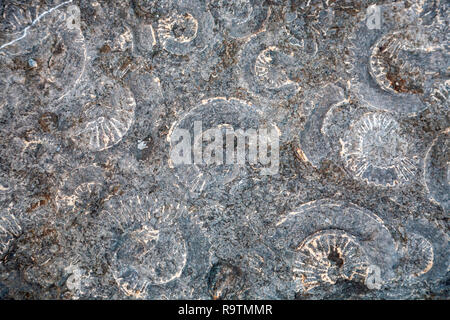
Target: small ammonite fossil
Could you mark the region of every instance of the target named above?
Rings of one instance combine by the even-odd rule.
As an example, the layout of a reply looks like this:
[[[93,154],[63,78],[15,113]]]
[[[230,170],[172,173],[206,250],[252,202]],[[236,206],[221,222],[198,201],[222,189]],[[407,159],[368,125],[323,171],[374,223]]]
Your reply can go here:
[[[244,38],[257,33],[263,30],[265,26],[265,24],[271,13],[271,10],[269,6],[257,0],[240,0],[236,1],[218,0],[208,0],[208,6],[215,19],[220,22],[227,32],[232,38]]]
[[[450,149],[449,147],[450,141],[449,137],[450,133],[450,128],[448,128],[442,132],[435,138],[427,152],[425,159],[425,181],[427,190],[431,199],[440,204],[447,214],[450,207],[450,159],[449,155]]]
[[[273,32],[266,32],[253,36],[245,45],[239,55],[239,65],[237,78],[242,81],[242,86],[249,89],[252,93],[276,100],[282,100],[295,94],[301,87],[299,83],[301,78],[303,62],[299,54],[301,50],[295,46],[283,44],[283,40],[287,39],[285,30],[281,30],[275,33]]]
[[[383,90],[394,94],[403,93],[422,95],[426,94],[426,86],[434,79],[438,79],[445,71],[445,66],[437,63],[437,58],[432,56],[441,52],[441,56],[445,55],[443,47],[429,43],[425,40],[424,28],[408,28],[410,29],[388,33],[381,38],[373,45],[369,63],[369,71],[373,78]],[[427,72],[423,72],[422,66],[425,61],[427,64]],[[417,40],[418,38],[424,41]]]
[[[159,20],[158,33],[162,41],[164,46],[166,45],[168,40],[172,39],[177,42],[182,43],[190,42],[196,37],[198,30],[198,21],[189,13],[182,14],[173,14],[167,18]]]
[[[349,130],[344,136],[341,141],[341,155],[346,167],[356,178],[378,186],[390,187],[402,184],[410,180],[416,174],[417,168],[416,159],[408,158],[409,150],[409,142],[406,138],[402,136],[399,130],[399,124],[389,114],[381,113],[368,113],[351,125]]]
[[[264,50],[259,53],[256,59],[255,67],[255,75],[257,76],[258,80],[272,88],[277,89],[292,83],[285,71],[280,64],[282,59],[281,55],[283,54],[278,48],[273,46]]]
[[[212,17],[208,12],[201,10],[194,1],[191,7],[187,3],[177,6],[175,10],[158,21],[157,34],[163,48],[175,55],[186,55],[196,51],[200,51],[204,50],[206,46],[210,45],[212,35],[213,21]]]
[[[107,197],[107,191],[103,175],[101,168],[95,165],[90,165],[85,167],[79,167],[69,172],[64,179],[56,194],[56,206],[58,211],[67,214],[90,214],[99,210],[102,206],[105,197]]]
[[[36,1],[24,6],[13,3],[8,4],[4,13],[5,17],[5,39],[0,39],[0,54],[6,58],[2,63],[2,67],[14,71],[14,77],[7,77],[13,82],[8,85],[18,85],[26,88],[25,92],[37,97],[45,103],[52,103],[64,97],[79,81],[84,72],[87,57],[84,37],[78,23],[74,23],[74,6],[66,7],[72,1],[67,1],[55,6],[42,8]]]
[[[137,297],[145,297],[145,291],[148,285],[157,284],[165,284],[179,277],[184,269],[187,257],[187,250],[185,241],[181,231],[173,221],[177,214],[183,211],[182,207],[166,205],[156,198],[144,199],[134,196],[130,199],[112,199],[105,205],[105,220],[112,233],[111,243],[113,252],[112,262],[113,274],[119,287],[125,294]]]
[[[373,46],[369,64],[370,69],[369,70],[371,75],[384,90],[393,93],[423,93],[422,83],[424,80],[419,68],[412,66],[410,61],[405,57],[400,56],[403,45],[399,38],[400,32],[389,34],[389,37],[383,37]],[[396,60],[394,59],[398,59],[398,65],[393,64]],[[402,76],[399,74],[403,72]]]
[[[93,151],[100,151],[110,148],[120,142],[130,128],[134,121],[134,113],[136,104],[133,94],[129,89],[110,79],[102,78],[97,82],[86,88],[82,96],[79,100],[81,107],[77,115],[79,119],[70,131],[71,138],[82,148],[86,148]]]
[[[409,282],[413,282],[434,281],[439,279],[447,273],[449,264],[448,256],[449,248],[449,239],[445,229],[424,217],[408,217],[404,225],[404,229],[400,228],[401,236],[398,240],[398,253],[401,259],[398,265],[398,272],[401,276],[402,281]]]
[[[405,271],[408,275],[417,277],[425,274],[430,271],[433,266],[434,262],[434,250],[432,244],[424,237],[418,234],[414,233],[407,233],[406,245],[403,251],[403,258],[405,265]]]
[[[334,284],[340,279],[364,282],[367,275],[367,270],[369,263],[363,248],[359,244],[356,238],[340,230],[324,230],[316,233],[305,239],[298,247],[295,254],[294,271],[295,277],[300,279],[306,291],[311,289],[324,283]]]
[[[137,229],[124,233],[117,240],[117,248],[114,255],[112,263],[114,277],[120,289],[127,295],[138,297],[144,297],[147,286],[156,284],[161,285],[180,277],[186,263],[187,253],[185,241],[178,230],[174,229],[162,230],[155,231],[147,228],[143,224],[142,228]]]

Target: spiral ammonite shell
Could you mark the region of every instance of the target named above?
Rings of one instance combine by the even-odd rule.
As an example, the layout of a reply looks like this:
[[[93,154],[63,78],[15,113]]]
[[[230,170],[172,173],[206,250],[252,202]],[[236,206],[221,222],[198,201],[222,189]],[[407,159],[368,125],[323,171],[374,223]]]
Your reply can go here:
[[[147,198],[133,197],[129,198],[125,195],[123,200],[111,199],[105,206],[105,220],[112,229],[112,248],[113,252],[112,261],[113,274],[119,287],[125,294],[136,297],[145,297],[147,286],[157,284],[164,284],[180,277],[187,260],[187,247],[183,236],[177,225],[173,223],[173,219],[185,209],[181,207],[174,207],[158,202],[158,198]]]
[[[257,0],[240,0],[236,1],[218,0],[208,0],[208,6],[215,19],[220,22],[232,38],[244,38],[257,33],[263,30],[265,22],[269,18],[271,11],[270,7]]]
[[[134,122],[134,115],[136,103],[133,94],[129,89],[110,79],[102,78],[92,85],[87,84],[87,87],[79,101],[81,107],[77,115],[79,118],[76,125],[70,130],[70,134],[79,147],[94,151],[101,151],[112,147],[121,141]]]
[[[98,209],[102,198],[106,196],[105,178],[101,169],[101,168],[95,165],[90,165],[88,166],[79,167],[67,173],[56,194],[56,206],[59,211],[66,214],[89,214]]]
[[[31,3],[25,7],[12,4],[8,7],[15,11],[8,14],[6,21],[12,22],[6,29],[10,32],[0,44],[0,53],[3,57],[1,62],[2,68],[13,69],[15,75],[11,80],[10,86],[17,85],[24,87],[26,92],[38,97],[45,103],[52,103],[64,97],[79,81],[84,72],[87,57],[84,37],[78,24],[72,24],[74,18],[73,13],[73,6],[67,9],[69,0],[53,7],[49,7],[43,12],[37,3]],[[18,63],[21,67],[17,68]]]
[[[191,140],[187,143],[192,147],[189,152],[194,153],[192,158],[189,154],[190,164],[171,163],[180,182],[194,194],[200,193],[208,187],[227,184],[237,179],[247,176],[247,170],[257,170],[258,165],[250,155],[249,150],[253,150],[257,143],[254,139],[246,139],[244,135],[252,132],[256,134],[258,129],[266,128],[269,135],[279,132],[275,124],[264,122],[262,113],[258,108],[238,99],[228,99],[219,97],[205,100],[198,106],[194,108],[173,124],[168,136],[171,147],[171,154],[175,153],[180,138],[179,133],[188,132]],[[206,151],[208,147],[206,135],[217,132],[221,132],[224,153],[210,158]],[[242,163],[237,160],[240,150],[239,141],[245,141],[245,147],[242,154]],[[198,162],[195,150],[200,150],[198,154],[202,157]],[[196,129],[199,124],[199,128],[202,132],[196,133]],[[230,160],[225,152],[234,157]],[[250,169],[250,161],[255,167]],[[267,170],[263,167],[261,172]],[[214,134],[214,139],[218,137]]]
[[[198,51],[204,50],[206,46],[210,45],[212,35],[213,19],[209,12],[203,11],[198,3],[193,0],[181,2],[176,9],[158,21],[157,33],[162,46],[171,53],[177,55],[186,55]]]
[[[160,285],[172,281],[180,276],[186,263],[187,253],[185,241],[178,230],[158,230],[158,240],[153,238],[153,230],[140,229],[125,235],[120,238],[120,245],[114,255],[113,265],[115,278],[120,288],[128,295],[138,296],[144,293],[148,285],[156,284]]]
[[[416,161],[408,156],[409,150],[409,144],[399,131],[399,126],[395,119],[384,113],[368,113],[352,124],[349,130],[344,136],[341,141],[342,148],[341,153],[345,165],[356,178],[378,186],[390,187],[402,184],[410,180],[415,176],[417,169],[417,165]]]
[[[280,60],[279,55],[281,55],[280,50],[275,47],[270,47],[260,52],[256,59],[255,68],[255,73],[259,81],[268,84],[269,87],[276,89],[280,88],[291,83],[291,82],[285,73],[283,69],[278,69],[275,64],[276,60]]]
[[[333,284],[340,279],[365,283],[369,266],[375,266],[380,269],[380,281],[386,281],[394,277],[394,267],[398,259],[395,253],[396,247],[393,238],[381,219],[369,211],[350,203],[328,199],[324,199],[304,204],[279,220],[274,234],[271,238],[276,248],[286,250],[286,259],[292,263],[294,281],[298,282],[300,290],[307,291],[324,284]],[[380,287],[382,283],[378,283],[376,287]]]
[[[402,281],[407,282],[414,282],[435,281],[439,279],[447,273],[448,273],[449,259],[448,253],[449,249],[449,236],[433,222],[428,220],[428,218],[414,217],[409,217],[405,223],[405,227],[402,231],[402,235],[399,239],[398,245],[401,264],[400,263],[398,272],[402,274]]]
[[[446,66],[438,63],[438,56],[444,57],[449,55],[445,53],[445,48],[439,43],[435,45],[427,40],[425,33],[427,29],[423,28],[410,28],[406,30],[392,32],[385,35],[374,44],[369,62],[369,71],[372,77],[382,89],[393,94],[403,93],[422,95],[433,93],[431,91],[436,85],[432,83],[441,77],[441,82],[445,81],[442,77],[445,72]],[[427,71],[424,73],[421,66],[423,62],[427,62]],[[431,84],[431,89],[426,87]]]
[[[171,39],[179,43],[184,43],[192,41],[197,35],[198,29],[198,22],[189,12],[184,14],[174,14],[165,19],[163,19],[160,21],[158,29],[159,35],[162,39],[164,47],[166,45],[168,40]]]
[[[273,99],[285,99],[295,94],[300,88],[299,80],[303,77],[301,69],[305,62],[300,58],[299,53],[300,49],[295,46],[286,46],[283,42],[286,38],[286,33],[282,31],[277,33],[265,32],[252,37],[246,44],[239,56],[239,74],[238,78],[244,80],[242,85],[250,90],[252,93]]]
[[[313,97],[312,102],[314,107],[305,125],[305,129],[300,132],[300,144],[306,160],[316,167],[320,166],[323,160],[328,160],[336,162],[343,166],[352,178],[374,186],[391,188],[411,183],[420,172],[423,159],[419,156],[422,146],[416,138],[407,136],[403,133],[405,129],[395,114],[386,112],[373,112],[371,107],[346,99],[341,90],[332,84],[319,93],[317,100]]]
[[[366,255],[363,249],[354,237],[340,230],[324,230],[316,233],[310,236],[302,242],[296,251],[293,271],[301,280],[304,287],[308,290],[323,283],[335,284],[338,279],[343,279],[363,282],[367,275],[367,270],[369,263]]]
[[[417,277],[425,274],[430,271],[433,266],[434,262],[434,250],[432,244],[424,237],[418,234],[414,233],[408,233],[406,241],[406,247],[402,258],[405,260],[405,270],[409,275]]]
[[[443,83],[448,80],[447,67],[443,61],[448,60],[448,52],[439,41],[429,40],[445,37],[445,32],[438,18],[430,25],[424,25],[419,17],[419,25],[410,25],[407,21],[402,23],[400,17],[408,17],[407,13],[414,9],[398,8],[398,4],[380,5],[383,22],[380,29],[367,30],[365,16],[353,32],[348,58],[346,62],[351,80],[352,91],[365,103],[375,109],[394,112],[408,116],[416,114],[427,108],[430,103],[434,103]]]

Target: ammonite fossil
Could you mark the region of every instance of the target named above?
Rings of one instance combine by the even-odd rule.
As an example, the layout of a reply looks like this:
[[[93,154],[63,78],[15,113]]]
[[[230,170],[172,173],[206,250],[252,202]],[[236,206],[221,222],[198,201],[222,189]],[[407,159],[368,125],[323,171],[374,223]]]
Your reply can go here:
[[[416,277],[427,273],[433,267],[434,261],[434,252],[432,244],[428,240],[422,236],[418,234],[414,233],[408,233],[406,241],[406,247],[404,251],[403,259],[405,260],[406,267],[406,271],[409,275],[416,276]]]
[[[333,85],[331,85],[318,94],[317,100],[312,99],[314,107],[300,135],[300,147],[307,161],[318,168],[323,160],[335,161],[341,164],[356,180],[379,187],[393,187],[406,185],[414,180],[420,172],[421,159],[420,155],[422,146],[415,138],[405,135],[403,127],[393,113],[383,112],[374,112],[370,106],[345,99],[341,90]]]
[[[186,114],[179,120],[173,124],[168,137],[171,147],[171,164],[179,181],[194,193],[200,193],[209,186],[225,185],[238,178],[244,178],[249,170],[259,170],[263,174],[272,174],[268,172],[277,164],[270,162],[271,167],[262,167],[270,164],[261,162],[261,152],[265,150],[260,148],[257,153],[255,148],[262,140],[256,136],[264,131],[268,139],[264,142],[272,144],[271,150],[276,159],[276,149],[273,145],[278,141],[278,130],[275,125],[264,122],[262,113],[258,108],[236,99],[215,98],[206,100]]]
[[[172,54],[181,55],[186,55],[195,51],[199,52],[205,49],[206,46],[210,45],[213,33],[213,19],[209,12],[202,10],[197,2],[189,0],[180,2],[173,11],[169,13],[158,21],[158,26],[157,31],[159,40],[164,48]]]
[[[399,255],[401,259],[398,268],[402,276],[402,281],[407,282],[413,282],[434,281],[447,273],[449,264],[449,258],[447,253],[449,249],[449,237],[432,222],[425,218],[409,217],[405,224],[405,228],[401,232],[402,235],[398,242]]]
[[[118,240],[119,244],[113,258],[114,276],[119,287],[122,290],[128,295],[138,297],[145,295],[145,291],[148,285],[155,284],[165,284],[179,277],[186,263],[186,245],[183,238],[177,230],[158,230],[156,239],[153,230],[144,228],[138,229],[122,235]]]
[[[56,194],[56,206],[59,211],[65,214],[91,214],[101,209],[102,203],[107,197],[107,187],[105,183],[105,178],[101,169],[101,168],[95,165],[85,166],[79,167],[67,173],[67,177],[64,178]]]
[[[323,283],[335,284],[337,280],[341,279],[358,281],[364,281],[367,276],[367,270],[369,263],[363,248],[354,237],[340,230],[324,230],[311,235],[300,244],[296,251],[293,271],[301,280],[306,290],[308,290]]]
[[[112,261],[113,274],[119,287],[125,294],[136,297],[145,297],[147,285],[164,284],[180,277],[187,260],[187,247],[183,236],[177,225],[173,223],[173,219],[185,209],[181,207],[175,207],[158,202],[158,198],[146,198],[122,196],[122,199],[111,199],[106,205],[104,215],[112,234],[111,244],[113,252]]]
[[[334,284],[339,280],[365,283],[370,271],[377,267],[380,271],[380,282],[375,284],[371,283],[371,288],[380,288],[384,282],[394,277],[393,272],[397,259],[394,241],[390,233],[380,218],[369,211],[350,203],[328,199],[323,199],[304,204],[294,211],[281,218],[277,225],[277,229],[271,238],[276,248],[287,248],[289,254],[285,257],[292,263],[293,278],[299,284],[298,289],[305,291],[327,284]]]
[[[244,80],[242,85],[250,90],[252,93],[273,99],[285,99],[295,94],[301,88],[302,72],[302,68],[306,62],[300,58],[299,52],[301,49],[291,45],[287,45],[282,41],[286,39],[285,32],[272,33],[266,32],[257,35],[253,37],[248,41],[240,54],[239,69],[239,73],[238,78]]]
[[[399,132],[399,125],[392,117],[384,113],[368,113],[352,124],[349,130],[344,136],[341,141],[342,148],[341,153],[345,165],[352,173],[357,178],[367,182],[380,186],[393,186],[401,184],[409,180],[414,177],[417,169],[417,161],[407,156],[410,148],[408,140]]]
[[[435,138],[426,154],[425,161],[425,181],[427,189],[432,200],[435,201],[441,205],[447,214],[450,207],[450,175],[449,138],[450,129],[447,129],[442,132]]]
[[[1,69],[14,70],[14,77],[7,77],[10,87],[17,86],[23,87],[25,92],[30,93],[31,97],[38,98],[44,103],[51,104],[65,96],[79,81],[85,69],[86,57],[86,50],[83,35],[77,22],[79,11],[74,10],[75,6],[67,6],[71,1],[62,2],[58,5],[41,7],[37,1],[24,5],[13,2],[6,4],[3,12],[5,36],[0,42]]]
[[[74,116],[79,118],[70,130],[70,135],[80,148],[84,148],[94,151],[100,151],[110,148],[120,142],[130,128],[134,121],[135,102],[134,97],[129,89],[114,81],[105,77],[103,77],[92,84],[87,84],[82,96],[77,102],[80,106],[76,115]]]
[[[429,26],[419,17],[412,21],[401,22],[400,17],[407,17],[413,8],[408,9],[397,3],[380,6],[382,24],[379,29],[372,29],[368,30],[365,16],[354,31],[347,61],[348,70],[351,77],[351,86],[356,95],[364,102],[378,110],[390,111],[409,116],[416,114],[426,109],[429,104],[440,100],[442,85],[449,79],[448,75],[447,66],[444,61],[448,60],[448,51],[439,39],[445,38],[444,26],[438,15]]]
[[[232,38],[244,38],[257,33],[263,30],[265,22],[269,18],[271,11],[270,7],[260,1],[254,0],[241,0],[237,1],[215,0],[208,0],[208,6],[214,17],[225,29]]]

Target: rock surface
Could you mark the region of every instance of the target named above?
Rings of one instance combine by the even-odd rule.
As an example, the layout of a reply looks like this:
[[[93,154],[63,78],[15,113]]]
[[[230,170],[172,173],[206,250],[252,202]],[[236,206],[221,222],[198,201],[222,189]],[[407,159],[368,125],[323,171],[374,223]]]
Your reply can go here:
[[[436,0],[372,1],[226,0],[151,0],[0,1],[0,299],[449,299],[449,91],[448,2]],[[271,163],[253,162],[249,153],[240,164],[198,163],[175,165],[172,156],[180,137],[177,130],[194,131],[199,120],[204,133],[217,127],[233,145],[240,142],[226,130],[274,129],[278,134],[270,139]],[[194,135],[188,138],[205,148],[205,141]],[[257,142],[244,138],[244,145],[250,150]]]

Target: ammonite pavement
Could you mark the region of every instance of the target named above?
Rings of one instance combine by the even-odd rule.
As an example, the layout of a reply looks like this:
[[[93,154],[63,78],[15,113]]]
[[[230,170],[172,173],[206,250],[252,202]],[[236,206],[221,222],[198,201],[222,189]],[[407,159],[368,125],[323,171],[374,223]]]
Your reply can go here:
[[[449,1],[437,0],[91,0],[0,0],[0,299],[137,299],[254,300],[355,299],[449,299],[450,252],[449,243],[450,186],[449,113],[450,62]]]

